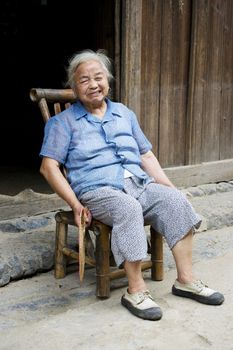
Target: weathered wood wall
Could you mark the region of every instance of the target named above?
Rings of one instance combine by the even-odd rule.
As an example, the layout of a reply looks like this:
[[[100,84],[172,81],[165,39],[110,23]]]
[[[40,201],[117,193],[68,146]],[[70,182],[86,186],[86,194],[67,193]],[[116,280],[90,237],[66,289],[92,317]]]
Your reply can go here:
[[[121,12],[122,27],[121,44],[121,77],[119,98],[136,112],[144,131],[153,144],[154,151],[157,155],[163,167],[167,167],[201,163],[233,158],[233,0],[123,0]]]
[[[188,163],[194,164],[204,161],[212,161],[220,159],[233,158],[233,4],[232,0],[215,0],[201,1],[193,1],[192,32],[192,36],[190,56],[190,86],[188,104],[188,138],[187,157]]]

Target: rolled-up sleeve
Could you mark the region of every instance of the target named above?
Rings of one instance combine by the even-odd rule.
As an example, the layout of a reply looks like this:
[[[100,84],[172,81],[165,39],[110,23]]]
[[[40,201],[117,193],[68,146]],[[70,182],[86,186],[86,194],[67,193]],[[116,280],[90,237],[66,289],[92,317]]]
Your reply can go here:
[[[39,153],[40,157],[48,157],[56,160],[63,165],[65,163],[69,147],[70,141],[71,136],[70,131],[66,123],[61,119],[63,118],[52,117],[45,126],[44,133],[44,137],[41,149]]]

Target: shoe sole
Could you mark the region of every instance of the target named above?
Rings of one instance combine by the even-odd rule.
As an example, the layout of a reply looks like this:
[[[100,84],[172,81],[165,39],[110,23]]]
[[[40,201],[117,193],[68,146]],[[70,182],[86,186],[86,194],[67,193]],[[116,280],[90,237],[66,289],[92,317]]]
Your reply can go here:
[[[141,310],[133,306],[128,300],[123,297],[122,296],[121,303],[124,307],[125,307],[134,315],[145,320],[149,320],[153,321],[160,320],[162,317],[162,312],[160,308],[159,307],[151,308],[145,310]]]
[[[185,291],[178,289],[173,285],[172,290],[172,294],[176,295],[177,296],[189,298],[204,304],[211,305],[221,305],[224,301],[224,296],[220,293],[217,292],[212,294],[212,295],[207,297],[205,296],[199,295],[191,292]]]

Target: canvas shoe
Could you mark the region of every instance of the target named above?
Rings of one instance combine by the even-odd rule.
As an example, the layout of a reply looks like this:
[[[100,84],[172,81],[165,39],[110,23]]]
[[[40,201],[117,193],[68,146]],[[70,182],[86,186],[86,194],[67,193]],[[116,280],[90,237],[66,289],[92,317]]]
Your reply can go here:
[[[149,291],[147,291],[129,294],[127,290],[126,293],[122,296],[121,301],[122,305],[126,307],[131,313],[140,318],[147,320],[153,320],[153,321],[161,319],[162,315],[162,312],[159,306],[156,304]]]
[[[218,305],[222,304],[224,300],[224,296],[220,293],[212,289],[208,288],[201,280],[197,280],[191,283],[182,284],[176,280],[172,288],[172,293],[177,296],[185,297],[193,299],[201,303],[212,305]]]

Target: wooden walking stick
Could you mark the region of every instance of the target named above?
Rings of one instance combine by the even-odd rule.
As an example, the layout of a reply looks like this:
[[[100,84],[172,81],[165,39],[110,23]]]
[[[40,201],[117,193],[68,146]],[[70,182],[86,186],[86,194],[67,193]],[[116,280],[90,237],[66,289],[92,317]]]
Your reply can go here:
[[[82,210],[81,217],[81,223],[79,229],[79,278],[81,283],[82,283],[84,275],[85,265],[85,240],[86,224],[85,220],[87,216],[88,210],[89,209],[85,208]]]

